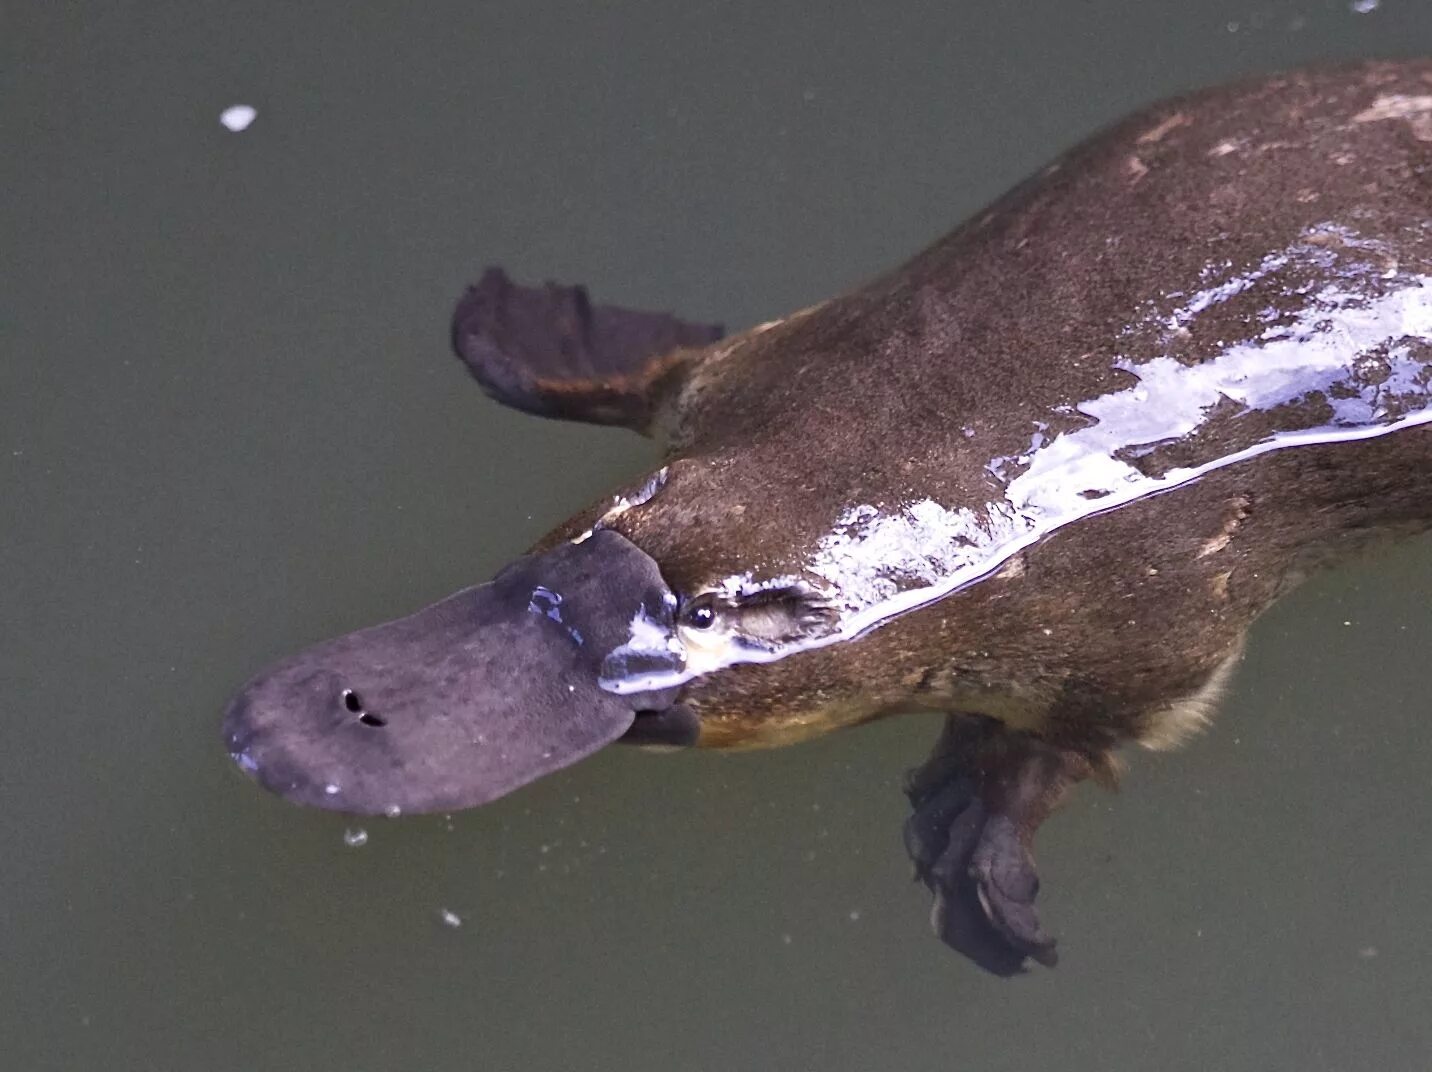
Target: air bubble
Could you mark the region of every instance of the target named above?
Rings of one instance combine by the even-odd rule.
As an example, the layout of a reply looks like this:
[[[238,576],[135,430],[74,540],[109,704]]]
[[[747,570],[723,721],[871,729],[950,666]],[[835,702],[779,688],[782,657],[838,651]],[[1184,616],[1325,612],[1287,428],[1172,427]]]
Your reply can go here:
[[[237,104],[224,109],[221,113],[219,118],[222,125],[231,132],[237,133],[246,130],[257,117],[257,110],[252,106],[244,104]]]

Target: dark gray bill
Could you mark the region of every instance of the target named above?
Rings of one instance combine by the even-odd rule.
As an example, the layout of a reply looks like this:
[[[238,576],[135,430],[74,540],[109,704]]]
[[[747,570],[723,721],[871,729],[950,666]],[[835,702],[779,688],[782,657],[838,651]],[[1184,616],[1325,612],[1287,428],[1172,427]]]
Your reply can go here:
[[[620,696],[598,687],[603,657],[628,640],[637,618],[673,629],[675,602],[653,559],[617,533],[601,530],[582,542],[517,560],[487,584],[464,590],[414,615],[322,643],[273,667],[250,682],[231,703],[224,718],[224,736],[235,762],[267,788],[293,801],[347,812],[371,814],[446,811],[479,805],[584,757],[625,735],[639,711],[662,712],[674,698],[675,690]]]

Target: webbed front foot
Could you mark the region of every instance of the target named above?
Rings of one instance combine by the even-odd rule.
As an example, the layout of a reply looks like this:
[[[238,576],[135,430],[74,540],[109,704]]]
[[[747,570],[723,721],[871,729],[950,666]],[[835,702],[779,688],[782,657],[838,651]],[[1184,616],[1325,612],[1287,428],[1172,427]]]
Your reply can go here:
[[[982,719],[952,715],[930,759],[909,776],[906,791],[914,810],[904,827],[905,842],[919,878],[933,894],[932,926],[939,939],[995,975],[1008,976],[1022,972],[1028,959],[1052,967],[1057,961],[1054,939],[1044,930],[1034,905],[1040,884],[1030,848],[1034,832],[1087,763],[1030,736],[1007,732]]]
[[[687,322],[669,315],[592,304],[584,288],[548,284],[538,287],[515,285],[501,269],[491,268],[464,294],[454,313],[451,331],[454,350],[488,394],[500,403],[540,416],[618,425],[647,434],[664,390],[682,377],[695,352],[723,337],[721,326]]]

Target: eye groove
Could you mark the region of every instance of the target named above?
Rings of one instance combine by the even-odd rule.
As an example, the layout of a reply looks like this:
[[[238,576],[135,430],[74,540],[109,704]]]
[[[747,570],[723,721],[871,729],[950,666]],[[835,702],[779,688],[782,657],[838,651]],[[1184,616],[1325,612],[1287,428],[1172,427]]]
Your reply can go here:
[[[838,612],[819,591],[799,581],[767,583],[765,587],[750,586],[731,595],[717,591],[707,591],[682,601],[678,611],[679,625],[692,632],[711,630],[716,627],[735,644],[769,650],[773,647],[828,633],[838,625]]]

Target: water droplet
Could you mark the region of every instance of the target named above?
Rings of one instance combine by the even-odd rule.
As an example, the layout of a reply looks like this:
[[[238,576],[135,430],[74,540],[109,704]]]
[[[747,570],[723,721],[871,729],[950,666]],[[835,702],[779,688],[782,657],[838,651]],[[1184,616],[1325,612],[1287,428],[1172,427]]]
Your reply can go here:
[[[224,109],[221,113],[219,118],[222,125],[231,132],[237,133],[246,130],[256,118],[257,112],[254,107],[244,104],[237,104]]]
[[[368,840],[368,834],[364,828],[349,828],[344,831],[343,837],[343,841],[346,846],[353,848],[358,848],[364,846]]]
[[[447,926],[455,929],[461,927],[463,922],[460,916],[456,913],[446,908],[442,908],[439,913],[442,923]]]
[[[1380,5],[1380,0],[1352,0],[1349,6],[1354,13],[1363,14],[1369,13],[1378,9]]]
[[[340,786],[335,783],[329,783],[325,785],[324,791],[326,795],[332,796],[338,794],[340,791]]]
[[[402,813],[400,806],[396,804],[389,804],[384,811],[385,816],[391,819],[398,818]]]

